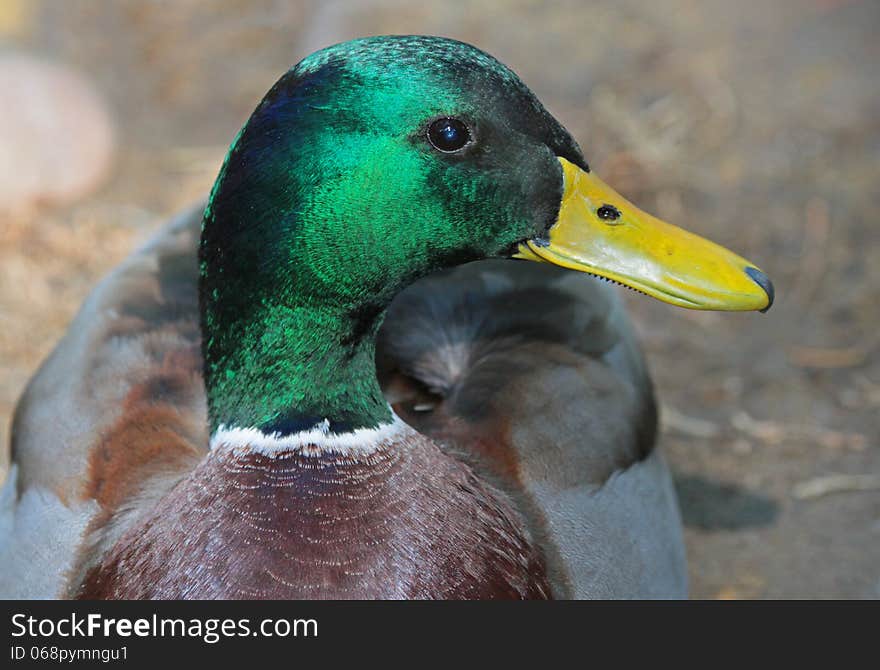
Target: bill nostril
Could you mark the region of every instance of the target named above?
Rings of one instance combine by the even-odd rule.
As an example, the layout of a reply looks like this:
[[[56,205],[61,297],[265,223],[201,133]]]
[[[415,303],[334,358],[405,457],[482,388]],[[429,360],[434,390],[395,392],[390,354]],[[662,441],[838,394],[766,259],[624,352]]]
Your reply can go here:
[[[599,218],[609,223],[617,221],[621,215],[620,211],[614,206],[606,203],[597,209],[597,214]]]
[[[754,267],[746,267],[745,272],[749,277],[763,289],[767,296],[769,301],[766,307],[760,311],[763,313],[768,311],[773,304],[774,300],[774,288],[772,283],[766,274]]]

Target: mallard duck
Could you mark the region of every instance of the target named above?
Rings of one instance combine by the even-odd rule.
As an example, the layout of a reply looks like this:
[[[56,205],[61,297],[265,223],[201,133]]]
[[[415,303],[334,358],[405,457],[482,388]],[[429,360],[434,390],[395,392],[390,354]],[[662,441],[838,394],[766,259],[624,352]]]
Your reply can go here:
[[[687,587],[680,519],[667,467],[654,445],[656,414],[650,379],[633,332],[609,279],[669,303],[693,309],[766,310],[773,300],[772,284],[752,262],[649,215],[624,200],[591,171],[579,146],[511,70],[473,45],[430,36],[385,36],[345,42],[310,55],[278,80],[234,139],[206,205],[184,213],[104,280],[90,296],[59,345],[30,382],[16,410],[12,434],[13,464],[0,498],[1,590],[5,597],[162,598],[539,598],[684,597]]]

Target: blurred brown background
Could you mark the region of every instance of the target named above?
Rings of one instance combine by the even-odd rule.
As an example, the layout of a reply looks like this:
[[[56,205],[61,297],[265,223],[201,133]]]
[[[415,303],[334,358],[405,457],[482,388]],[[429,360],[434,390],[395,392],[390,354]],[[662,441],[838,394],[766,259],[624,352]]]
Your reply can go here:
[[[555,2],[485,0],[478,2],[179,0],[172,1],[0,0],[0,242],[0,428],[3,469],[11,410],[28,378],[62,333],[92,285],[176,210],[207,193],[232,136],[280,73],[315,48],[353,36],[381,33],[444,34],[477,44],[513,67],[579,140],[589,161],[606,180],[648,210],[723,243],[761,265],[777,284],[777,305],[766,315],[687,312],[627,293],[652,366],[664,411],[662,441],[676,474],[687,530],[693,596],[710,598],[787,597],[880,598],[880,161],[880,4],[873,0],[711,0]]]

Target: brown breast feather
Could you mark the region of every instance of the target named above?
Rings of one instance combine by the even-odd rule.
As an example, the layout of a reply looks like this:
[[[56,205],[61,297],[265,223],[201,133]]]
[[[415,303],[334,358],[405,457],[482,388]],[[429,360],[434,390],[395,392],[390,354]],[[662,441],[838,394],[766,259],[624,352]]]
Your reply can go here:
[[[477,478],[470,468],[443,454],[433,442],[415,433],[366,457],[307,456],[291,452],[274,458],[256,453],[234,455],[229,451],[213,452],[138,524],[130,529],[88,574],[79,593],[79,598],[390,598],[547,598],[549,591],[539,553],[529,542],[523,518],[504,494]]]

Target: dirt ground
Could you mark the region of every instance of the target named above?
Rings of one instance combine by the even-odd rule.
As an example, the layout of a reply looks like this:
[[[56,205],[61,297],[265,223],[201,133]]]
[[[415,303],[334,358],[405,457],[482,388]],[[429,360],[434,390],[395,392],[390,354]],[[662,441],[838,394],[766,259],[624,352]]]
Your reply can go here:
[[[378,2],[180,1],[0,0],[0,53],[21,52],[68,64],[90,79],[111,110],[117,132],[114,170],[99,188],[72,205],[31,207],[0,217],[0,425],[5,453],[10,413],[25,382],[62,333],[93,283],[176,210],[207,192],[230,140],[261,96],[285,69],[319,46],[359,35],[381,33],[439,33],[475,43],[511,65],[577,138],[596,172],[644,208],[733,248],[765,269],[777,285],[776,305],[767,315],[694,313],[626,294],[647,350],[664,411],[662,442],[676,474],[686,526],[694,598],[879,598],[880,592],[880,137],[880,4],[871,0],[693,0],[573,2],[492,1],[431,3]]]

